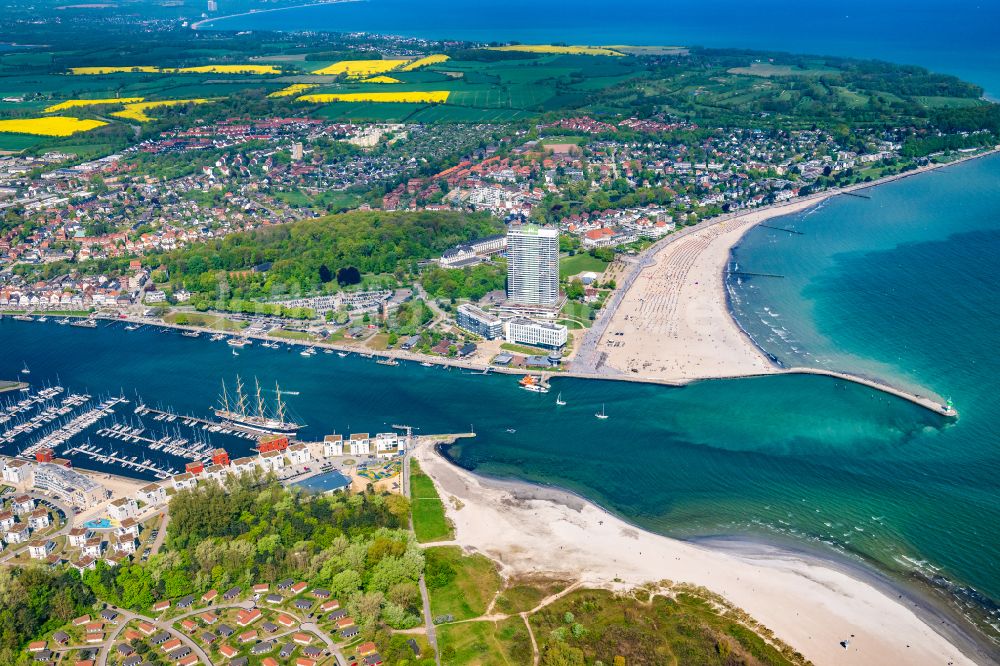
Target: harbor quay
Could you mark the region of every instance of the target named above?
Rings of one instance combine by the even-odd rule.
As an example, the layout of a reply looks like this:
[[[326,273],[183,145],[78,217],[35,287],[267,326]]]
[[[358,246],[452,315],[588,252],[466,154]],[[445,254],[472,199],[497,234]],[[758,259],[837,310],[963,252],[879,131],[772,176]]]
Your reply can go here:
[[[303,348],[303,352],[311,350],[310,355],[315,354],[317,349],[346,356],[350,354],[389,362],[382,365],[393,365],[401,361],[415,362],[424,365],[463,369],[484,374],[493,373],[522,376],[528,373],[540,376],[546,380],[559,377],[632,382],[670,386],[682,386],[698,380],[687,379],[677,380],[637,376],[624,373],[609,373],[605,367],[601,373],[584,366],[579,370],[574,367],[572,355],[558,366],[540,367],[526,367],[522,365],[504,365],[457,357],[429,356],[403,349],[378,350],[350,343],[299,340],[292,338],[277,339],[262,333],[233,332],[221,333],[217,330],[201,326],[175,324],[152,318],[122,313],[103,313],[90,317],[105,320],[110,326],[115,322],[122,322],[129,326],[149,326],[211,335],[218,340],[237,340],[241,346],[258,342],[276,346],[281,344]],[[919,394],[893,386],[883,381],[850,373],[820,368],[778,368],[776,372],[786,374],[809,374],[826,376],[863,385],[895,396],[923,407],[942,416],[952,418],[958,415],[956,408],[932,395]],[[756,376],[752,375],[733,375],[733,379]]]
[[[187,463],[184,471],[153,482],[120,474],[75,468],[69,459],[53,457],[50,449],[37,449],[33,456],[0,456],[0,564],[37,560],[67,563],[81,571],[94,567],[99,559],[113,566],[130,556],[147,559],[162,545],[170,498],[179,491],[192,489],[206,483],[217,483],[223,487],[234,477],[263,478],[272,476],[285,486],[321,493],[337,491],[361,492],[370,487],[379,492],[403,493],[401,473],[405,456],[423,441],[442,442],[475,435],[471,433],[415,436],[411,426],[396,425],[393,432],[371,433],[329,434],[321,441],[298,441],[281,434],[262,434],[257,438],[254,454],[231,459],[225,450],[217,447],[205,458]]]

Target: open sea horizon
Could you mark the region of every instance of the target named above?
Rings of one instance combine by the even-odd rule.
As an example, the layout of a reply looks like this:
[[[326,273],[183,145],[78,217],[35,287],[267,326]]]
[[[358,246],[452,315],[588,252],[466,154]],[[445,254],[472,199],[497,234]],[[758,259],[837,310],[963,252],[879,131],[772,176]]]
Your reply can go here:
[[[1000,16],[1000,4],[971,0],[957,0],[946,7],[928,0],[843,0],[833,3],[808,3],[808,8],[797,0],[763,0],[755,3],[732,0],[629,0],[612,4],[591,0],[478,0],[474,3],[463,0],[361,0],[297,7],[214,20],[202,26],[201,30],[224,30],[364,32],[422,38],[543,43],[666,45],[751,49],[878,59],[904,64],[917,64],[982,85],[989,97],[1000,98],[1000,50],[995,47]]]

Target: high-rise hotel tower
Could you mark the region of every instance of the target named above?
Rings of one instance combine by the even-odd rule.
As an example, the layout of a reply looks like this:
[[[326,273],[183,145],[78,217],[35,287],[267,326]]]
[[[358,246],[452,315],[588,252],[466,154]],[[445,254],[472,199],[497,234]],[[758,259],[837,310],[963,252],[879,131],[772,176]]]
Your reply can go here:
[[[518,305],[530,305],[553,306],[557,304],[559,297],[559,242],[557,229],[528,224],[510,226],[507,236],[508,275],[507,296],[510,303]]]

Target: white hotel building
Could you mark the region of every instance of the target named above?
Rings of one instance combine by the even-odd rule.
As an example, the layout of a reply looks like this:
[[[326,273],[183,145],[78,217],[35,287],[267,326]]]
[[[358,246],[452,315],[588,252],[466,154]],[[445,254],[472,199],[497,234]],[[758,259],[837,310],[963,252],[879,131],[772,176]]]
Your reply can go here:
[[[568,330],[566,326],[559,324],[535,321],[527,318],[516,318],[505,322],[505,339],[510,343],[531,345],[553,349],[560,349],[566,344],[568,337]]]
[[[510,225],[507,236],[508,274],[508,302],[518,305],[530,305],[555,306],[559,299],[559,250],[558,229],[527,225]]]

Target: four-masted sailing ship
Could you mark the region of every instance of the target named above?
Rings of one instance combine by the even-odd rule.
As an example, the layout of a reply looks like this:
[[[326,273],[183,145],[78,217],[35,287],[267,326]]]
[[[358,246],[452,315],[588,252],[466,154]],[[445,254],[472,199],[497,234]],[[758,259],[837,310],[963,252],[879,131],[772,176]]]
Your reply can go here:
[[[291,436],[304,426],[287,419],[285,404],[282,400],[280,387],[276,384],[276,400],[273,408],[265,403],[259,381],[255,379],[256,391],[255,404],[250,405],[241,380],[237,375],[235,396],[230,395],[223,380],[219,407],[214,412],[217,417],[228,424],[246,430],[268,434],[275,434]]]

